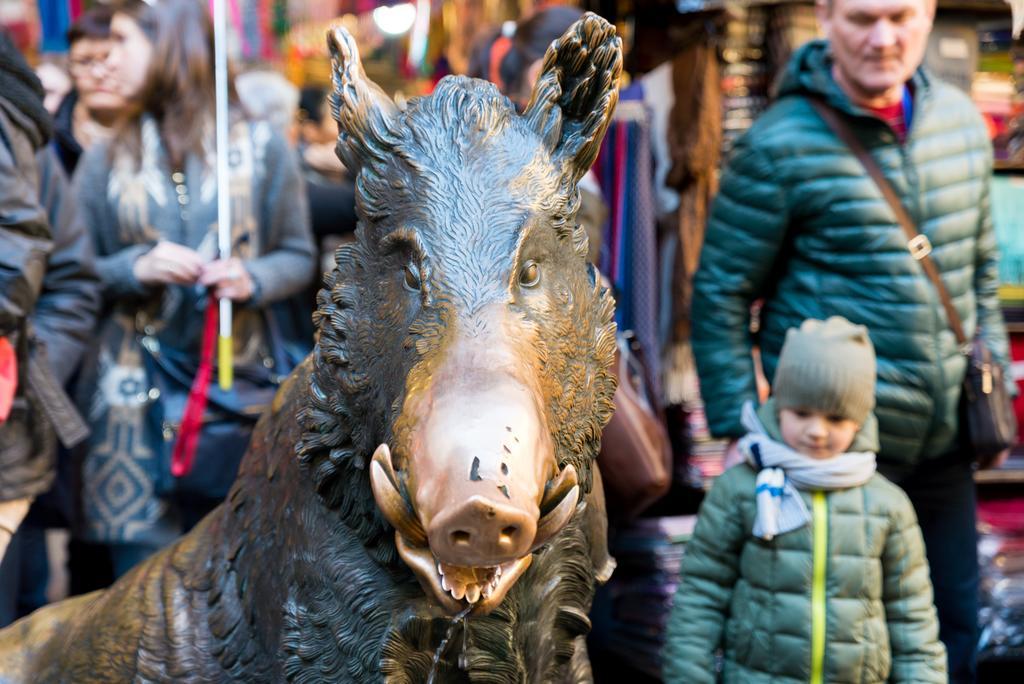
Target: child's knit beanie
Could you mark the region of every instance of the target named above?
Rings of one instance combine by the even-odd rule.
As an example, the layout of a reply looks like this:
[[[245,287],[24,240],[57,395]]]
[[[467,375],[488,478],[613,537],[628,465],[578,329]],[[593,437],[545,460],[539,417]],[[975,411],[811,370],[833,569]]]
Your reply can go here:
[[[811,409],[848,418],[862,426],[875,405],[876,359],[866,326],[852,324],[844,318],[836,316],[823,321],[810,319],[803,322],[799,329],[789,328],[779,359],[772,388],[778,409]]]

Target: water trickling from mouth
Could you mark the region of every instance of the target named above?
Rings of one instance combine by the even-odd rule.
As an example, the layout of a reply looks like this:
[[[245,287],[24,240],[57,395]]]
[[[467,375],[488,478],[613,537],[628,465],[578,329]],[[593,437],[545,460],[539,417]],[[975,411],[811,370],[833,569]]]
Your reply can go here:
[[[445,650],[457,627],[464,624],[469,613],[473,610],[474,606],[469,605],[456,615],[452,617],[444,638],[441,641],[433,656],[432,666],[428,677],[427,684],[434,684],[436,675],[438,671],[440,660],[443,655]],[[463,666],[463,658],[466,646],[466,629],[463,627],[463,653],[459,659],[459,666]]]
[[[458,665],[460,669],[464,671],[468,669],[468,658],[466,653],[467,647],[468,623],[468,617],[465,617],[462,632],[462,648],[458,660]]]

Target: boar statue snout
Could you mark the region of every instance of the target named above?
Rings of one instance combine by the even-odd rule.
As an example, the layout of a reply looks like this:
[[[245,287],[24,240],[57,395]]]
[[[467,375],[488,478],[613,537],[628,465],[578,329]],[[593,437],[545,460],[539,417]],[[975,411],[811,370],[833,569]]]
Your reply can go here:
[[[434,521],[428,533],[429,545],[439,560],[446,559],[450,563],[461,565],[493,564],[507,562],[523,556],[530,548],[536,529],[536,518],[520,508],[503,505],[490,496],[474,495],[464,502],[457,502],[443,511]]]
[[[387,444],[379,445],[371,466],[371,481],[378,507],[396,530],[396,542],[403,560],[414,570],[423,588],[449,610],[457,611],[472,603],[477,613],[486,613],[498,604],[531,562],[531,554],[564,527],[575,510],[580,495],[575,468],[571,465],[558,469],[548,428],[533,394],[514,383],[498,382],[455,401],[445,392],[409,441],[408,453],[395,460]]]

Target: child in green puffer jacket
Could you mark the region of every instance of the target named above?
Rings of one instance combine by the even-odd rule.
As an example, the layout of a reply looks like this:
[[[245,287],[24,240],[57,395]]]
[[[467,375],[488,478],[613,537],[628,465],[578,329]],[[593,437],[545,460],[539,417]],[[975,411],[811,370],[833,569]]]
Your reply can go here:
[[[820,683],[947,682],[945,650],[941,643],[922,538],[911,503],[903,491],[875,471],[877,428],[874,416],[875,355],[866,329],[836,316],[825,321],[807,320],[798,329],[789,330],[778,362],[771,399],[757,410],[744,406],[744,425],[751,431],[739,442],[746,459],[719,477],[701,507],[695,531],[683,561],[681,582],[667,630],[663,669],[666,683],[721,682],[743,684],[805,682]],[[721,674],[716,674],[716,651],[723,651]]]

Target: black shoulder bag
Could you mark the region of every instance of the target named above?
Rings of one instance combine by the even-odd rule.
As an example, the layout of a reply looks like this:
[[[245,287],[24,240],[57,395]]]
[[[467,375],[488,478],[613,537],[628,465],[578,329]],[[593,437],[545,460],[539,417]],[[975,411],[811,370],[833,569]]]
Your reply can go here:
[[[271,403],[282,381],[296,364],[286,349],[287,345],[272,309],[272,304],[262,310],[270,356],[261,363],[235,364],[233,387],[223,391],[215,381],[209,384],[193,463],[182,473],[175,476],[171,467],[172,451],[177,440],[199,364],[193,355],[161,347],[154,337],[144,336],[139,341],[147,376],[158,397],[147,416],[155,433],[163,438],[155,445],[159,460],[154,488],[158,495],[179,495],[209,499],[223,499],[232,485],[258,419]]]

